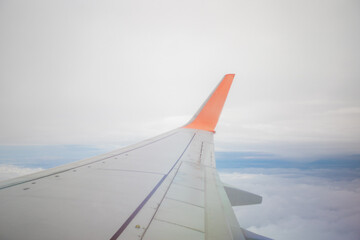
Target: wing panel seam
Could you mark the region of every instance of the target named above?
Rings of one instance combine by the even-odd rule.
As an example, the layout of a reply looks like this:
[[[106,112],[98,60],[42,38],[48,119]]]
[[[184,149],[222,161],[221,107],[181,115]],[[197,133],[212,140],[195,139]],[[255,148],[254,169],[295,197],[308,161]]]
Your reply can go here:
[[[151,197],[156,191],[169,174],[174,168],[182,157],[190,145],[194,138],[196,134],[195,132],[192,137],[182,153],[181,154],[170,170],[169,170],[167,174],[162,177],[161,179],[152,190],[140,204],[135,210],[122,225],[117,231],[110,239],[111,240],[116,240],[126,228],[135,217],[138,213],[143,207]]]
[[[193,230],[201,233],[205,233],[205,232],[195,228],[193,228],[179,224],[172,222],[167,221],[165,220],[154,218],[154,220],[170,224],[185,228]]]

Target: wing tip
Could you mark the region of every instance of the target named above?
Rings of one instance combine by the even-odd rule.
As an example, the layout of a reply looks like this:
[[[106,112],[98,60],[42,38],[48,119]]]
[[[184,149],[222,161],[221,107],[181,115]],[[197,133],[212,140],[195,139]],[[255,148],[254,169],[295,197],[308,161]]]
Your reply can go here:
[[[218,85],[196,114],[194,116],[187,125],[183,126],[185,128],[191,128],[204,130],[212,132],[215,132],[215,128],[216,126],[226,99],[232,83],[235,76],[236,75],[232,73],[230,73],[225,75]]]
[[[232,80],[235,76],[235,74],[233,73],[228,73],[230,74],[225,74],[225,77],[229,77],[230,78],[231,76]]]

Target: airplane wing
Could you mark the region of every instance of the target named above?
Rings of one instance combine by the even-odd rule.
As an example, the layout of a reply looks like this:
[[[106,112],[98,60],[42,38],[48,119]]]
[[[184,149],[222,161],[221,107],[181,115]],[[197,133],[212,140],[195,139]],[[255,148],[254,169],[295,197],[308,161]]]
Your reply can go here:
[[[136,144],[105,154],[0,183],[0,239],[10,240],[77,239],[94,239],[153,240],[170,239],[175,240],[226,239],[268,239],[240,228],[232,208],[239,205],[261,203],[261,197],[223,184],[219,178],[215,165],[214,146],[213,137],[215,128],[235,74],[227,74],[188,124],[182,127]]]

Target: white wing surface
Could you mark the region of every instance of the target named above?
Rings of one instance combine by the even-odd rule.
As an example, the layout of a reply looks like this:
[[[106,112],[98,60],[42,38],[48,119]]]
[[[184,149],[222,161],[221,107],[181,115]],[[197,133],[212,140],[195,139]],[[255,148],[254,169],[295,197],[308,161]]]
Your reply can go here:
[[[185,126],[143,142],[102,155],[0,183],[0,238],[5,240],[84,239],[160,240],[165,239],[179,240],[204,239],[267,239],[240,228],[232,209],[232,205],[261,203],[261,197],[223,184],[220,180],[215,167],[214,146],[213,137],[215,128],[234,76],[233,74],[227,74],[190,122]]]

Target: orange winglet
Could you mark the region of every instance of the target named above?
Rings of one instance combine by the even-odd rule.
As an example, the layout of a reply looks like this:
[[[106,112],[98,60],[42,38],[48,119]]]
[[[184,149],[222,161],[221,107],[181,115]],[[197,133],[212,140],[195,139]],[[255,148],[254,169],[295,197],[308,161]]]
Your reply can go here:
[[[212,93],[207,100],[199,110],[190,121],[184,128],[188,128],[199,129],[214,132],[223,107],[227,97],[230,88],[235,75],[236,74],[227,74]]]

